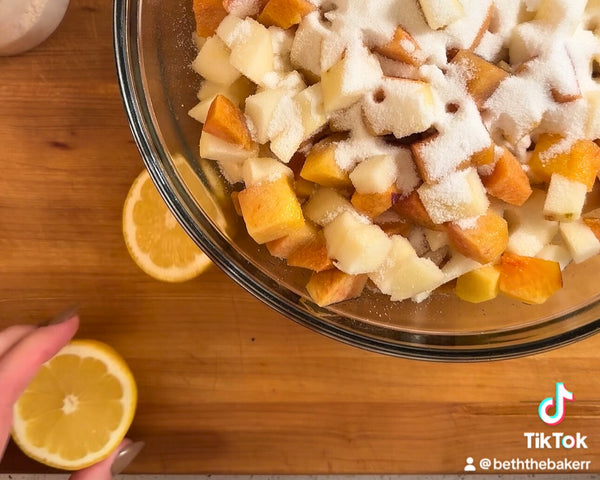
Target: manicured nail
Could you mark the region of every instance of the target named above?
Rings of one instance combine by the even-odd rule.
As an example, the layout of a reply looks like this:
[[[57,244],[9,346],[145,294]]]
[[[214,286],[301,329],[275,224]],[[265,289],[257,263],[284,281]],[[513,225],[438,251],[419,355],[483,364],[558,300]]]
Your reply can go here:
[[[78,306],[74,305],[64,310],[51,319],[38,324],[39,327],[47,326],[59,324],[73,317],[77,314],[78,310]]]
[[[145,443],[141,441],[139,442],[135,442],[127,445],[119,452],[115,458],[111,467],[111,472],[113,476],[122,473],[127,467],[135,458],[143,448]]]

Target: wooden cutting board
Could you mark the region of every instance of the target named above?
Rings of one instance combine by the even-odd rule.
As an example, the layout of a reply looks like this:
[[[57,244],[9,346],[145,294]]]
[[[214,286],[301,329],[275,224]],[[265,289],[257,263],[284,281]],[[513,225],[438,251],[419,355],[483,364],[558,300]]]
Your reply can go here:
[[[35,323],[74,303],[79,305],[83,323],[79,335],[112,343],[129,361],[139,384],[139,409],[129,436],[147,445],[128,471],[143,473],[374,473],[461,472],[470,456],[480,472],[480,459],[547,458],[591,461],[590,470],[600,471],[600,335],[549,353],[516,360],[474,364],[440,364],[389,358],[337,343],[293,323],[257,301],[216,268],[190,283],[172,285],[156,282],[139,271],[128,256],[121,234],[121,208],[130,184],[143,167],[122,108],[113,60],[110,1],[104,0],[73,0],[62,26],[44,45],[22,56],[0,59],[0,328],[16,322]],[[587,450],[528,450],[524,432],[558,432],[586,434]],[[537,415],[539,401],[554,394],[555,382],[564,382],[576,399],[567,405],[567,419],[557,427],[546,427]],[[25,459],[12,444],[0,468],[4,472],[33,472],[45,469]]]

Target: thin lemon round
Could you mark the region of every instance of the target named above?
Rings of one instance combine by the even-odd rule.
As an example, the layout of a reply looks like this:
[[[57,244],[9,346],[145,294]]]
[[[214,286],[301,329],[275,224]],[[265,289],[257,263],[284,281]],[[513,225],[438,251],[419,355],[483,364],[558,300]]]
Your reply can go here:
[[[170,282],[181,282],[189,280],[204,272],[212,263],[208,258],[189,237],[178,223],[163,201],[151,180],[148,173],[145,169],[134,181],[125,201],[123,213],[123,232],[126,245],[133,260],[145,273],[158,280]]]
[[[79,470],[105,459],[119,444],[125,436],[133,420],[137,403],[137,389],[133,375],[122,357],[111,346],[92,340],[74,340],[67,345],[54,357],[44,365],[14,406],[14,418],[12,436],[15,442],[25,454],[37,461],[52,467],[67,470]]]

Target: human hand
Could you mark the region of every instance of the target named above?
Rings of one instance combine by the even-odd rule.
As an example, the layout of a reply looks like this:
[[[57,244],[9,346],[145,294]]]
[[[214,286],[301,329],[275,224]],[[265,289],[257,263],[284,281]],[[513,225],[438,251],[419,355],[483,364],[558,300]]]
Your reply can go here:
[[[13,419],[13,406],[44,363],[50,359],[74,337],[79,325],[79,318],[73,309],[57,316],[46,326],[18,325],[12,326],[0,332],[0,402],[0,459],[2,458],[8,441]],[[142,448],[143,443],[125,439],[107,459],[71,475],[71,480],[111,480],[113,476],[124,470]]]

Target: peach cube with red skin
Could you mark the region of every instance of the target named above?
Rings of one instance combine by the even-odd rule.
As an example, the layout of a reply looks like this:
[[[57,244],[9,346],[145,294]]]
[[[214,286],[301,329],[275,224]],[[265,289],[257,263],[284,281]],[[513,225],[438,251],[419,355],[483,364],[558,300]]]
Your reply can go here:
[[[291,234],[303,227],[305,221],[302,213],[302,209],[288,178],[281,176],[278,180],[246,188],[239,193],[238,198],[243,217],[249,234],[258,244],[263,244]]]

